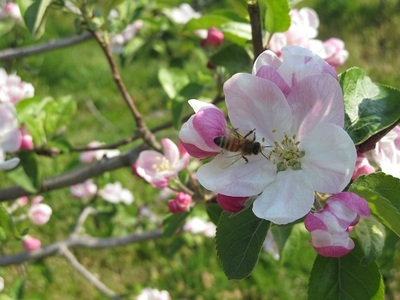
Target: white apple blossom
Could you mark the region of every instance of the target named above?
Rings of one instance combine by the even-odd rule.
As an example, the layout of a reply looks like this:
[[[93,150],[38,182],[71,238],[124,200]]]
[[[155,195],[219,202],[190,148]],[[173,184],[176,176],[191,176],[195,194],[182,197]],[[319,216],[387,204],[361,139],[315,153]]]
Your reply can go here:
[[[314,203],[314,191],[325,193],[337,193],[342,191],[350,181],[356,161],[356,152],[354,144],[348,134],[343,130],[344,120],[344,105],[342,92],[335,69],[319,57],[306,49],[295,46],[287,46],[282,49],[283,62],[271,51],[266,51],[259,56],[254,65],[252,74],[237,73],[224,84],[224,90],[229,118],[233,127],[243,136],[254,129],[255,141],[262,145],[262,155],[247,155],[245,159],[240,159],[226,168],[226,164],[234,153],[221,149],[219,154],[211,161],[201,166],[197,173],[198,180],[207,189],[227,196],[238,197],[258,196],[253,205],[253,211],[257,217],[272,221],[277,224],[285,224],[295,221],[308,213]],[[211,126],[207,140],[214,140],[216,131],[213,126],[204,122],[202,131],[207,133],[207,126]],[[199,145],[206,143],[204,139],[197,141]]]
[[[0,169],[4,170],[8,170],[14,168],[19,162],[19,158],[13,158],[6,161],[6,153],[12,153],[18,150],[20,146],[21,141],[21,137],[20,133],[18,129],[18,124],[16,115],[16,111],[14,107],[11,103],[7,102],[0,102]]]
[[[103,188],[99,191],[99,195],[105,200],[111,203],[115,204],[120,203],[124,203],[128,205],[132,204],[134,200],[134,196],[132,194],[129,190],[123,188],[120,182],[116,182],[114,183],[110,183],[106,184],[104,188]]]

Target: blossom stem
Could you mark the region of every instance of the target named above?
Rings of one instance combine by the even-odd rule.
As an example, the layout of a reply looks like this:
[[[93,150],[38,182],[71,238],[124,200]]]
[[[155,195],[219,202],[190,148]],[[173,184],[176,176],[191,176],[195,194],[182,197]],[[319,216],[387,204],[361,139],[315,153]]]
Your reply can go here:
[[[252,32],[252,39],[253,47],[254,59],[256,59],[263,51],[262,34],[262,30],[260,16],[260,12],[258,2],[257,0],[248,0],[248,10]]]

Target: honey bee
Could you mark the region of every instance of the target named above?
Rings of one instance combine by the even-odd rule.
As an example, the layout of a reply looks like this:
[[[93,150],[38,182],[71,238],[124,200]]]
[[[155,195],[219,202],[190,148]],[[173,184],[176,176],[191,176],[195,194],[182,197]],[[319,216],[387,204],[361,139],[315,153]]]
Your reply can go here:
[[[245,156],[252,155],[256,155],[261,153],[265,158],[266,156],[262,153],[262,149],[266,146],[262,146],[259,142],[255,142],[256,138],[255,129],[251,130],[244,136],[237,132],[237,129],[230,129],[231,132],[228,135],[216,137],[214,140],[215,144],[225,150],[232,152],[240,152],[234,155],[230,156],[225,160],[223,165],[221,165],[222,168],[226,168],[232,165],[237,161],[242,158],[243,158],[247,164],[249,159]],[[248,139],[249,135],[253,135],[253,139]]]

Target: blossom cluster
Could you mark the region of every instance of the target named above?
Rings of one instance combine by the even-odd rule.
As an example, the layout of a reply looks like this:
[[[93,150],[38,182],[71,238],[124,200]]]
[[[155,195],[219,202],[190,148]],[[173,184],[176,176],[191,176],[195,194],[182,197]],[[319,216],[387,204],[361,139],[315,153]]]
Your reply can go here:
[[[357,157],[354,143],[344,129],[344,106],[343,97],[335,69],[323,59],[307,49],[296,46],[286,46],[281,51],[281,57],[269,50],[262,53],[256,60],[251,74],[238,73],[232,76],[224,85],[225,100],[231,125],[229,126],[224,114],[217,106],[194,99],[188,101],[195,113],[182,127],[179,133],[180,142],[191,156],[199,159],[214,158],[200,167],[197,173],[197,178],[202,186],[218,194],[217,201],[223,209],[235,213],[247,206],[247,202],[251,201],[253,212],[257,217],[271,221],[276,224],[285,224],[293,222],[307,215],[308,227],[312,235],[311,241],[317,252],[330,256],[343,255],[354,247],[347,231],[350,225],[354,225],[360,217],[369,216],[369,209],[366,200],[350,193],[342,192],[351,179]],[[338,194],[331,197],[324,209],[314,214],[309,214],[315,199],[314,192],[329,194]],[[322,221],[314,226],[310,226],[310,220],[321,217]],[[341,224],[336,227],[324,220],[327,215],[334,224]],[[326,238],[324,245],[318,238],[318,233]],[[343,199],[350,201],[350,204],[343,204]],[[351,206],[352,201],[357,201],[357,206]],[[351,205],[346,210],[342,206]]]
[[[282,54],[281,50],[284,46],[291,45],[296,45],[310,50],[317,54],[335,68],[337,68],[344,64],[348,57],[348,52],[344,47],[344,42],[337,38],[331,38],[323,42],[323,41],[316,39],[318,34],[319,20],[317,13],[311,8],[304,7],[300,9],[292,9],[290,12],[291,23],[290,27],[286,32],[273,34],[270,41],[269,48],[280,56]]]
[[[20,160],[16,157],[6,161],[6,153],[13,153],[19,150],[28,150],[33,149],[33,142],[32,137],[23,126],[18,126],[17,113],[14,105],[23,99],[31,97],[34,95],[34,87],[29,83],[23,82],[20,77],[15,74],[8,75],[4,69],[0,69],[0,151],[0,169],[7,170],[14,168]]]
[[[205,188],[223,195],[234,197],[247,197],[256,196],[253,206],[253,211],[257,217],[272,221],[277,224],[285,224],[295,221],[308,213],[314,202],[314,191],[325,193],[340,193],[350,181],[356,159],[355,147],[351,139],[343,129],[344,121],[344,109],[343,98],[335,69],[319,57],[306,49],[295,46],[287,46],[282,49],[283,61],[271,51],[266,51],[259,56],[254,65],[252,74],[235,74],[224,85],[224,90],[229,118],[235,133],[228,128],[223,112],[213,105],[195,100],[188,101],[196,113],[182,126],[179,136],[182,144],[193,157],[202,158],[215,156],[213,160],[201,166],[197,173],[198,180]],[[221,136],[258,144],[261,150],[259,154],[244,153],[239,150],[223,149],[214,140]],[[237,157],[239,151],[239,157],[231,165],[232,157]]]

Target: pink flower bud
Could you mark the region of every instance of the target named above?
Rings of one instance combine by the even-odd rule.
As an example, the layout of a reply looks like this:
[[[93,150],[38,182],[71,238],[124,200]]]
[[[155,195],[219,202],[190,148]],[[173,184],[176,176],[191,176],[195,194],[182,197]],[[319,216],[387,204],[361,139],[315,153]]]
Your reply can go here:
[[[349,227],[354,227],[361,217],[369,217],[370,211],[366,200],[353,193],[347,192],[342,192],[329,197],[323,209],[314,213],[309,213],[304,220],[305,227],[311,234],[311,239],[310,241],[316,252],[323,256],[330,257],[340,257],[345,255],[351,251],[354,247],[354,243],[349,236]]]
[[[22,196],[24,197],[21,197],[16,200],[19,206],[21,207],[25,206],[28,202],[28,197],[26,196]]]
[[[49,220],[51,216],[52,212],[52,211],[51,207],[46,204],[42,203],[38,203],[40,204],[36,204],[32,205],[28,212],[28,215],[31,221],[36,224],[41,225],[46,224]]]
[[[19,129],[21,137],[20,150],[31,150],[34,148],[33,139],[31,135],[29,134],[24,126],[21,126]]]
[[[168,206],[170,211],[175,214],[189,209],[192,202],[192,197],[188,194],[181,192],[179,192],[175,198],[176,199],[171,200],[168,202]]]
[[[217,201],[218,203],[224,210],[235,213],[240,211],[245,208],[244,207],[244,203],[250,198],[248,197],[234,197],[221,194],[217,194]]]
[[[212,46],[218,46],[222,44],[224,39],[224,34],[216,28],[214,27],[212,27],[208,29],[207,37],[203,40],[200,42],[201,47]]]
[[[227,123],[223,112],[215,106],[215,105],[192,99],[189,103],[195,112],[186,123],[184,123],[179,133],[179,137],[182,144],[189,154],[194,157],[200,159],[217,155],[221,152],[221,148],[215,144],[214,139],[217,137],[227,135]]]
[[[31,205],[34,205],[39,203],[43,201],[44,199],[44,197],[42,196],[35,196],[31,201]]]
[[[28,235],[26,235],[23,239],[22,241],[24,249],[27,251],[32,251],[40,248],[41,246],[41,241],[38,239],[32,237]]]

